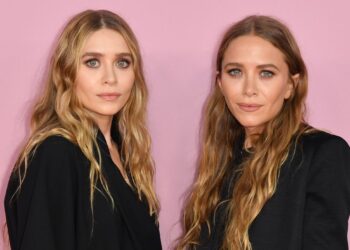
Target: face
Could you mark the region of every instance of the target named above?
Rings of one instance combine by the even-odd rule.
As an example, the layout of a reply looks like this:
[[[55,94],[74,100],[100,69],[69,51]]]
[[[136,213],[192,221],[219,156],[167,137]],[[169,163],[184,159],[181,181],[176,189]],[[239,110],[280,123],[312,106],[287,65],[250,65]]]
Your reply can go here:
[[[108,29],[101,29],[91,34],[87,39],[82,49],[79,67],[78,66],[76,81],[76,95],[85,108],[90,111],[97,123],[102,120],[107,119],[111,120],[113,116],[122,109],[129,97],[134,83],[135,77],[132,63],[132,59],[130,51],[123,37],[118,32]]]
[[[228,106],[232,114],[246,130],[246,134],[253,134],[261,132],[267,122],[274,118],[282,108],[284,101],[290,97],[293,90],[293,84],[289,76],[289,71],[282,52],[267,41],[259,37],[251,35],[246,35],[234,39],[229,45],[224,55],[222,66],[222,72],[220,72],[217,81]],[[295,80],[298,76],[296,75],[291,78]]]

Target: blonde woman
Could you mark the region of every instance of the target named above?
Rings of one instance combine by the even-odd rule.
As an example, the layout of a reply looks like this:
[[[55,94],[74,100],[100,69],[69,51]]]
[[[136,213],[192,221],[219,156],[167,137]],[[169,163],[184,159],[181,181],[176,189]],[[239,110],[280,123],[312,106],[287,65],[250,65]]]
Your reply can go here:
[[[287,27],[276,19],[264,16],[249,16],[230,27],[224,36],[217,55],[217,75],[215,85],[207,103],[204,120],[204,134],[202,150],[199,159],[198,174],[184,210],[184,232],[176,249],[213,250],[217,249],[244,250],[348,250],[347,236],[348,222],[350,210],[350,150],[348,145],[342,138],[312,128],[304,120],[304,107],[308,81],[306,68],[295,40]]]
[[[75,15],[64,28],[52,57],[44,93],[35,106],[31,121],[31,134],[18,159],[8,185],[5,201],[7,224],[12,249],[58,250],[115,249],[161,249],[160,237],[157,223],[158,203],[153,187],[153,163],[150,153],[150,138],[145,125],[145,117],[147,94],[139,48],[133,32],[124,20],[114,13],[104,10],[95,11],[89,10]]]

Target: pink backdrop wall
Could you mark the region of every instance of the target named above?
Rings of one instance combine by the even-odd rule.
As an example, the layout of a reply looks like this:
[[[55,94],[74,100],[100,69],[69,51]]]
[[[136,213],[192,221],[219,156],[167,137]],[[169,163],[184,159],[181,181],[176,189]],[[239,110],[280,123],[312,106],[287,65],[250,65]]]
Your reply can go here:
[[[271,0],[229,0],[205,1],[201,0],[171,1],[158,0],[144,1],[128,0],[74,1],[63,0],[59,1],[1,1],[0,6],[0,48],[1,52],[0,67],[0,115],[1,119],[0,128],[0,225],[4,225],[4,211],[2,203],[9,173],[22,139],[28,132],[28,110],[41,86],[40,82],[47,63],[49,52],[59,31],[70,16],[86,8],[99,9],[103,8],[117,12],[127,20],[135,32],[141,45],[147,79],[150,91],[149,116],[149,125],[153,140],[153,150],[157,168],[156,184],[161,203],[160,227],[164,249],[170,249],[170,243],[179,235],[179,215],[183,200],[183,195],[193,180],[194,168],[198,145],[198,131],[202,106],[210,87],[212,77],[214,56],[219,38],[228,25],[249,14],[266,14],[281,18],[290,26],[298,41],[310,73],[310,89],[308,99],[309,120],[314,126],[326,129],[341,136],[350,142],[350,121],[349,117],[350,99],[349,66],[350,50],[349,13],[350,5],[348,0],[275,1]],[[0,249],[7,249],[4,242],[0,239]]]

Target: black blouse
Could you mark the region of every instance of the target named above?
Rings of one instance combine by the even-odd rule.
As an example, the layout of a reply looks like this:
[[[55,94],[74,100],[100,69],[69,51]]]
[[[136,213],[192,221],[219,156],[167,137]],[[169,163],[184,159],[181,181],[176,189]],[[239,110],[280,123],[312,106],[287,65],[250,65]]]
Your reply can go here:
[[[20,191],[16,196],[12,197],[18,186],[18,179],[15,174],[11,175],[6,194],[5,201],[6,217],[12,250],[85,250],[89,249],[108,250],[124,249],[129,250],[156,250],[161,249],[159,230],[155,217],[149,215],[148,204],[144,201],[140,201],[134,189],[126,183],[117,167],[112,160],[105,139],[100,131],[97,139],[102,158],[102,172],[107,181],[109,189],[115,203],[114,210],[109,198],[99,183],[95,192],[92,212],[90,204],[89,162],[78,147],[63,137],[57,136],[51,136],[44,140],[37,149],[29,164],[27,174]]]
[[[348,250],[347,238],[348,220],[350,213],[350,149],[348,145],[342,138],[322,132],[303,135],[296,148],[295,153],[291,152],[282,167],[275,194],[267,201],[262,210],[252,224],[249,230],[249,235],[253,250]],[[219,250],[222,244],[227,220],[227,202],[231,197],[234,179],[235,168],[242,160],[241,152],[237,150],[235,154],[237,159],[232,165],[231,171],[226,175],[221,194],[221,202],[213,213],[210,220],[211,230],[210,235],[206,225],[202,225],[199,245],[194,249],[201,250]]]

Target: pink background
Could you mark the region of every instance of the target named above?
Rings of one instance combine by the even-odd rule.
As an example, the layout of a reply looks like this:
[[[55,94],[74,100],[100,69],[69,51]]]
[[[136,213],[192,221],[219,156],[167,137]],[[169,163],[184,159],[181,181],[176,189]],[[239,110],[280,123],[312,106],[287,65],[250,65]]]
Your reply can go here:
[[[310,89],[308,99],[308,120],[315,126],[332,132],[341,136],[350,142],[350,121],[349,117],[350,97],[349,67],[350,49],[350,26],[349,1],[345,0],[274,1],[270,0],[230,0],[204,1],[199,0],[175,1],[156,0],[148,1],[122,0],[76,1],[61,0],[57,1],[1,1],[0,29],[1,33],[0,44],[1,55],[0,64],[0,81],[1,85],[0,100],[0,138],[2,138],[0,145],[0,226],[4,225],[4,211],[2,203],[9,174],[22,140],[28,134],[28,111],[41,85],[41,81],[52,45],[59,32],[69,17],[78,12],[87,8],[112,10],[124,17],[136,33],[141,46],[150,93],[149,112],[149,125],[153,140],[153,150],[157,168],[156,184],[161,203],[160,227],[164,249],[169,249],[171,243],[179,234],[179,216],[184,194],[193,180],[195,161],[198,149],[198,131],[203,102],[207,96],[212,80],[214,58],[218,42],[224,30],[232,23],[247,15],[254,14],[271,15],[282,19],[289,25],[299,43],[310,73]],[[7,249],[4,243],[0,239],[0,249]]]

